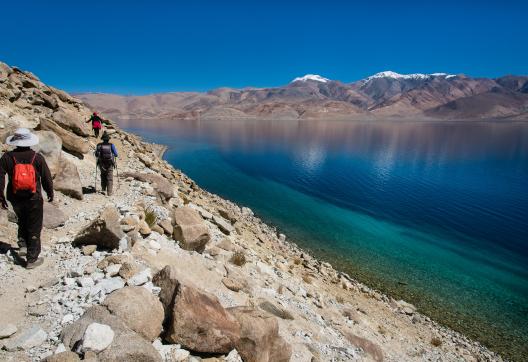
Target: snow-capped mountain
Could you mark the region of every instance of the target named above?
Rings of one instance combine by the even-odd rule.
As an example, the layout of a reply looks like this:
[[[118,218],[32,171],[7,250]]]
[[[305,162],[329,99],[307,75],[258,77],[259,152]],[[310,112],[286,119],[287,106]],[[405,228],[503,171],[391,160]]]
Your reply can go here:
[[[299,81],[303,82],[310,81],[315,81],[319,82],[326,83],[330,81],[330,79],[325,78],[319,75],[313,74],[307,74],[306,76],[300,77],[295,78],[291,83],[297,82]]]
[[[391,71],[384,71],[375,74],[366,78],[365,77],[365,81],[369,81],[373,79],[382,78],[402,79],[423,80],[435,77],[443,77],[447,79],[457,76],[451,74],[443,73],[421,74],[423,73],[403,74],[398,73]]]

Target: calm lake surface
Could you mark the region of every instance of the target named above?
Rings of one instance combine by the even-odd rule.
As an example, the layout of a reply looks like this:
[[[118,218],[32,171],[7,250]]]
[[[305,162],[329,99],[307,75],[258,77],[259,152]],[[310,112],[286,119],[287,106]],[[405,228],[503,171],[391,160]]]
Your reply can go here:
[[[121,121],[121,126],[149,140],[170,147],[164,158],[186,173],[205,189],[250,208],[265,221],[278,227],[289,239],[358,279],[385,292],[413,303],[424,313],[516,360],[528,360],[528,123],[456,122],[345,122],[317,121],[288,122],[284,121]]]

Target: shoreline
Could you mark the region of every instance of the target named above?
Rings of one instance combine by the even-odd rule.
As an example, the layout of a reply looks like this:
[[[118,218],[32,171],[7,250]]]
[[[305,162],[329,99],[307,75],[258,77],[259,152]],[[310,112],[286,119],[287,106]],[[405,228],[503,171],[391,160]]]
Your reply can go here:
[[[283,244],[287,245],[291,253],[290,258],[296,258],[301,254],[310,258],[313,263],[319,266],[324,265],[331,270],[338,276],[344,278],[357,287],[357,290],[379,301],[385,302],[387,306],[393,308],[399,302],[394,298],[405,298],[407,293],[393,293],[378,282],[369,283],[369,276],[359,277],[355,277],[349,262],[347,267],[347,263],[343,261],[337,263],[326,260],[324,251],[318,251],[302,247],[295,240],[285,239]],[[423,319],[431,328],[440,330],[444,335],[449,336],[458,340],[465,344],[472,344],[484,349],[489,348],[473,336],[467,335],[465,331],[458,331],[451,326],[450,319],[435,318],[418,310],[416,313],[420,315]],[[280,231],[278,227],[268,224],[259,217],[255,216],[256,223],[265,225],[273,230],[273,234],[280,235]],[[197,185],[202,191],[214,197],[219,198],[240,208],[243,208],[235,202],[201,188]],[[169,146],[152,143],[143,140],[142,136],[135,134],[136,137],[139,137],[142,141],[163,149],[162,158]],[[192,179],[176,167],[169,163],[171,167],[177,170],[194,183]],[[372,287],[373,284],[378,286]],[[496,357],[500,356],[497,353]],[[409,304],[405,301],[404,303]]]

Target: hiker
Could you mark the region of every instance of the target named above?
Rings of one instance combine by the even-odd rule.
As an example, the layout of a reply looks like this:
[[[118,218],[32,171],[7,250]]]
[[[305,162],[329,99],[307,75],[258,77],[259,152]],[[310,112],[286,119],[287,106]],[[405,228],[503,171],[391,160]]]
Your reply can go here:
[[[32,269],[43,264],[43,258],[39,256],[41,249],[41,233],[43,222],[43,202],[41,187],[46,191],[48,202],[52,202],[54,197],[52,176],[43,156],[29,148],[39,143],[38,137],[26,128],[18,128],[13,135],[7,138],[6,144],[17,147],[12,151],[4,153],[0,159],[0,202],[2,208],[7,209],[8,205],[4,196],[5,175],[8,175],[7,199],[12,205],[18,220],[18,255],[26,257],[26,269]]]
[[[101,187],[103,192],[106,190],[108,196],[111,196],[113,191],[113,170],[116,166],[115,158],[117,158],[118,154],[115,145],[109,142],[110,141],[110,137],[107,132],[104,132],[102,136],[102,143],[99,143],[96,147],[95,155],[97,160],[97,167],[99,167],[101,179]]]
[[[107,122],[107,120],[105,120],[99,116],[97,112],[93,112],[93,113],[86,123],[92,122],[92,128],[94,132],[94,136],[97,138],[99,137],[100,129],[101,131],[103,122]]]

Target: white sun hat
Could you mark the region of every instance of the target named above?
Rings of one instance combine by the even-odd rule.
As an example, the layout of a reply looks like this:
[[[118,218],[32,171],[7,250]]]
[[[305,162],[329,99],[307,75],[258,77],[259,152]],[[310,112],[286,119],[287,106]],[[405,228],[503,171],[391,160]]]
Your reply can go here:
[[[9,145],[20,147],[30,147],[35,145],[39,143],[39,139],[37,135],[33,134],[29,129],[25,128],[17,128],[13,136],[7,137],[6,142]]]

